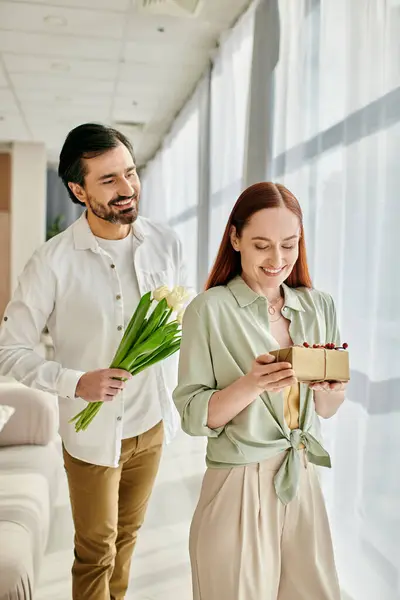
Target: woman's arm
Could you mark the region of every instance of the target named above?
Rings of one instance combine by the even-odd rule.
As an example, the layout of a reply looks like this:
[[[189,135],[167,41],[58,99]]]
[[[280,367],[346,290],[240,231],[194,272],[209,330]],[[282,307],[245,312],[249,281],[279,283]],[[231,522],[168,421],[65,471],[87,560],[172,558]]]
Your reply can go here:
[[[276,358],[268,353],[259,357],[254,361],[251,371],[246,375],[238,379],[232,384],[220,391],[216,391],[210,398],[208,409],[208,426],[214,429],[224,426],[254,401],[263,391],[278,392],[288,386],[294,385],[297,381],[294,376],[290,363],[275,363]]]
[[[275,358],[267,354],[254,361],[251,371],[222,390],[217,389],[209,340],[209,326],[206,315],[197,311],[198,300],[194,300],[184,314],[179,364],[178,384],[173,395],[175,404],[180,414],[183,430],[190,435],[198,436],[217,437],[222,431],[224,426],[256,399],[264,391],[278,391],[295,382],[294,374],[289,363],[275,363]]]

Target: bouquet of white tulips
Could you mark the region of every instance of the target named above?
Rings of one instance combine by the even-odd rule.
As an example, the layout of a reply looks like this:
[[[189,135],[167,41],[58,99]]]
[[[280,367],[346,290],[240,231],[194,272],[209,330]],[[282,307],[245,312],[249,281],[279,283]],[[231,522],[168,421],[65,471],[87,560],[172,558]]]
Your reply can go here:
[[[184,304],[189,295],[186,289],[181,286],[176,286],[171,290],[166,286],[162,286],[153,292],[149,292],[142,297],[134,314],[131,319],[111,364],[110,368],[124,369],[134,376],[147,368],[172,355],[180,349],[181,333],[180,327],[184,311]],[[103,402],[90,402],[87,407],[71,419],[70,423],[75,423],[75,430],[78,432],[87,428],[100,409]],[[158,303],[151,313],[150,310],[154,302]],[[174,312],[175,318],[170,320]]]

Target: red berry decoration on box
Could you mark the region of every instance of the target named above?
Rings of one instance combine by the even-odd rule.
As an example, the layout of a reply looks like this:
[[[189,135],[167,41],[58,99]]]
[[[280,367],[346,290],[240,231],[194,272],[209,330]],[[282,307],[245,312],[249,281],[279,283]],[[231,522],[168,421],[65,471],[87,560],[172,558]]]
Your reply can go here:
[[[343,343],[343,345],[339,347],[335,348],[335,349],[340,351],[341,350],[347,350],[348,346],[348,344],[347,343]]]
[[[303,345],[306,348],[319,349],[340,350],[346,350],[348,349],[348,345],[347,343],[343,343],[343,345],[339,347],[338,347],[333,343],[326,343],[325,345],[315,344],[314,343],[311,347],[308,342],[304,342]]]

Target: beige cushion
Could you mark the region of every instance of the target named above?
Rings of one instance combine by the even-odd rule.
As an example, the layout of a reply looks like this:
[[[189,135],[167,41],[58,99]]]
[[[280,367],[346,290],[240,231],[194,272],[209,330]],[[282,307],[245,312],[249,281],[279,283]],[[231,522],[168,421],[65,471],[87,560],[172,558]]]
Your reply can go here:
[[[63,463],[58,440],[45,446],[33,445],[4,447],[0,448],[0,478],[8,472],[20,474],[22,481],[25,474],[38,474],[45,478],[49,489],[50,499],[50,508],[53,509],[56,501],[59,483],[63,474]]]
[[[54,442],[45,446],[31,445],[0,448],[0,600],[32,600],[34,587],[37,583],[42,559],[47,546],[52,513],[55,503],[59,479],[63,471],[61,453],[58,448],[59,442]]]
[[[0,405],[6,405],[15,409],[15,413],[0,433],[0,446],[23,445],[45,445],[55,439],[58,427],[58,412],[57,397],[16,383],[0,383]]]
[[[0,476],[0,522],[7,522],[17,524],[30,534],[25,543],[25,547],[20,548],[20,555],[15,551],[15,559],[20,561],[20,573],[30,572],[33,562],[33,574],[38,574],[42,558],[46,548],[49,533],[50,521],[50,508],[48,482],[42,475],[36,474],[4,472]],[[2,535],[7,534],[7,537],[0,538],[0,548],[6,548],[13,541],[8,532],[3,531]],[[5,569],[0,561],[0,573]],[[20,537],[16,530],[16,537]]]
[[[17,523],[0,521],[0,600],[32,600],[34,583],[33,553],[31,533],[23,526]]]

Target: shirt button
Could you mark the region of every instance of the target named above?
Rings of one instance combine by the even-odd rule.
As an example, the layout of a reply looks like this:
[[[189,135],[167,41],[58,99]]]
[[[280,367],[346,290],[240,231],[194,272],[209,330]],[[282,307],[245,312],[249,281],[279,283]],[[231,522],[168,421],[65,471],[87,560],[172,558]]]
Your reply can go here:
[[[6,315],[4,318],[4,321],[8,321],[8,317]]]
[[[116,295],[116,300],[120,300],[121,299],[121,295],[117,294],[119,295]]]
[[[110,266],[113,270],[115,268],[115,264],[111,264]]]
[[[121,415],[120,417],[119,415],[117,418],[117,421],[121,421],[122,419]]]
[[[124,328],[121,326],[119,326],[117,327],[118,331],[120,331]]]

